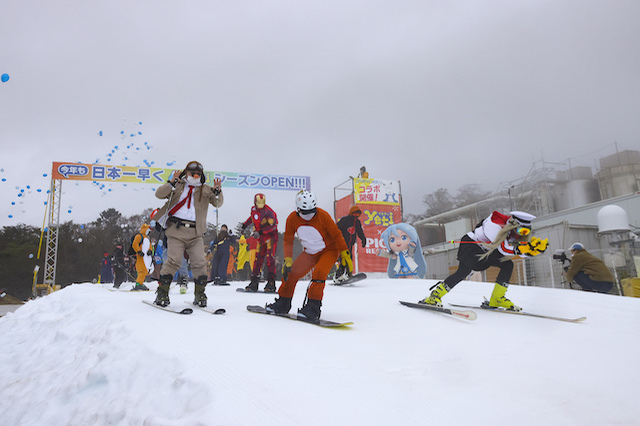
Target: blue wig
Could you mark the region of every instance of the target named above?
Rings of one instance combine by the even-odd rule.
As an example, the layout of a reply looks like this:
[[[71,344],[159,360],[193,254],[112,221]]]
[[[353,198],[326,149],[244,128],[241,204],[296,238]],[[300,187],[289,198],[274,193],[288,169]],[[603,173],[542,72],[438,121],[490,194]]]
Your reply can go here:
[[[427,268],[425,260],[422,253],[420,240],[416,229],[411,225],[404,223],[398,223],[389,226],[381,235],[388,252],[391,253],[389,240],[392,233],[395,237],[399,237],[397,230],[401,230],[409,236],[411,242],[415,243],[415,250],[413,258],[417,265],[417,277],[424,279],[426,275]],[[387,271],[390,278],[399,278],[394,269],[398,261],[397,257],[396,259],[390,258]]]

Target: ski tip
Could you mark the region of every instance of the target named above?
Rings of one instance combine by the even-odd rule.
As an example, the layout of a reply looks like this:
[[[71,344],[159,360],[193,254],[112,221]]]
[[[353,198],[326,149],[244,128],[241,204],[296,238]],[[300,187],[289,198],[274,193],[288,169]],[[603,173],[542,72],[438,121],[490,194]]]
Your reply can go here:
[[[217,314],[222,314],[226,313],[226,310],[224,308],[221,308],[217,309],[212,313]]]
[[[477,319],[477,315],[476,312],[469,310],[462,311],[458,310],[450,309],[452,315],[458,317],[466,319],[471,321],[475,321]]]

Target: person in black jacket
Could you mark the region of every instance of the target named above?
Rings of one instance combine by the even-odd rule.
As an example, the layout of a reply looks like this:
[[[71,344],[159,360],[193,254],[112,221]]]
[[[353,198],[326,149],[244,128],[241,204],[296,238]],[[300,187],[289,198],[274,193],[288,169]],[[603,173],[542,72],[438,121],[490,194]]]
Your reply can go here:
[[[115,277],[114,282],[114,288],[119,288],[121,284],[125,281],[127,272],[126,271],[124,250],[122,244],[117,243],[113,252],[112,263]]]
[[[210,250],[213,255],[211,273],[211,278],[216,285],[222,284],[226,284],[227,280],[227,270],[229,261],[230,253],[229,249],[231,244],[235,243],[235,238],[228,229],[227,225],[223,224],[215,239],[210,246]]]
[[[341,232],[349,250],[353,253],[353,246],[357,241],[359,236],[363,249],[366,245],[366,238],[359,218],[362,212],[359,207],[355,205],[350,208],[348,215],[341,218],[337,223],[337,225]],[[335,275],[337,281],[342,281],[350,277],[342,263],[341,262]]]

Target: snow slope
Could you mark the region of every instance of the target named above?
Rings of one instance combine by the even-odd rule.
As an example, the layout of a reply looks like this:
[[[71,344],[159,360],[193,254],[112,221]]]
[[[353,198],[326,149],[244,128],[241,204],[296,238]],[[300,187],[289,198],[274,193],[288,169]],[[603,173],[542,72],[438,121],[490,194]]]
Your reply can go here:
[[[475,323],[399,305],[398,300],[418,301],[435,281],[368,279],[350,287],[326,286],[322,318],[356,323],[348,329],[327,329],[295,321],[247,312],[246,305],[271,302],[274,295],[237,293],[234,289],[247,283],[235,283],[230,287],[208,287],[209,305],[226,307],[227,314],[214,316],[197,310],[190,316],[175,315],[144,305],[141,300],[154,298],[153,292],[107,292],[108,285],[79,284],[30,302],[0,320],[0,419],[4,425],[376,425],[473,424],[576,425],[637,424],[640,413],[636,395],[640,374],[636,359],[639,353],[640,300],[574,291],[511,286],[508,296],[529,311],[568,317],[588,316],[586,323],[578,324],[480,311]],[[476,304],[491,293],[492,284],[463,282],[443,300],[447,303]],[[182,306],[193,298],[191,293],[183,296],[172,288],[172,305]],[[294,300],[294,311],[302,304],[306,283],[300,282]]]

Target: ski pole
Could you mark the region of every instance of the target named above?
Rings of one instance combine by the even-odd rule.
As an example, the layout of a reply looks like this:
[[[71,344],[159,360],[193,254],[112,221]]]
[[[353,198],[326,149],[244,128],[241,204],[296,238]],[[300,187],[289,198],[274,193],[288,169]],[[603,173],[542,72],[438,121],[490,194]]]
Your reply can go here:
[[[490,243],[479,241],[466,241],[462,240],[458,241],[456,240],[452,240],[447,242],[454,244],[458,243],[459,244],[490,244]]]

